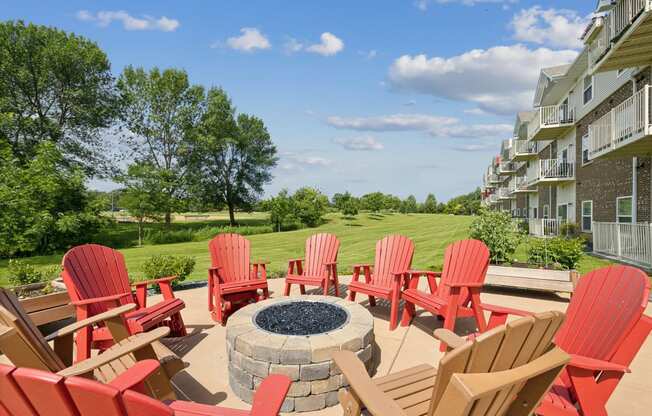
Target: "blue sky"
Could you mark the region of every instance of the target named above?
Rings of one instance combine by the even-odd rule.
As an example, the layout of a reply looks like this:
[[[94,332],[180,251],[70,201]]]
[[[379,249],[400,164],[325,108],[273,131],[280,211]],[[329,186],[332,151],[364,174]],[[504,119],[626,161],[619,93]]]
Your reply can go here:
[[[431,191],[440,201],[474,189],[501,140],[510,137],[515,111],[530,108],[539,68],[570,62],[581,45],[577,39],[595,5],[593,1],[453,0],[263,1],[64,1],[4,0],[0,19],[21,19],[74,32],[96,41],[109,57],[116,76],[128,64],[146,67],[179,67],[187,70],[193,83],[221,86],[230,94],[239,111],[257,115],[265,121],[281,155],[268,195],[286,187],[315,186],[329,195],[347,190],[357,195],[378,190],[404,197],[412,193],[422,200]],[[92,185],[106,190],[112,185],[95,181]]]

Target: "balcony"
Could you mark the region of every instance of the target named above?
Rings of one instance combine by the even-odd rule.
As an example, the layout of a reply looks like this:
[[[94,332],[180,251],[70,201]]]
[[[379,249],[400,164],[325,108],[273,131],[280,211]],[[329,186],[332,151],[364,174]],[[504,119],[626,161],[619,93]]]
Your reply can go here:
[[[524,140],[514,140],[514,141],[510,150],[509,159],[515,162],[520,161],[525,161],[537,158],[539,145],[536,141]]]
[[[516,198],[514,197],[510,191],[510,189],[506,187],[500,187],[502,188],[498,188],[498,198],[501,200],[508,200]]]
[[[616,157],[641,155],[652,150],[652,127],[650,123],[650,86],[648,84],[642,89],[589,126],[589,141],[588,158],[591,160],[602,157]]]
[[[515,177],[510,183],[510,191],[512,194],[535,193],[539,191],[534,188],[530,188],[528,179],[525,175],[521,177]]]
[[[538,166],[533,176],[529,182],[529,187],[540,183],[560,183],[572,181],[575,179],[575,163],[572,161],[560,159],[544,159],[538,161]]]
[[[499,175],[510,175],[514,174],[518,170],[519,166],[518,164],[511,162],[501,162],[498,167],[498,171]]]
[[[499,198],[497,194],[492,194],[488,196],[487,200],[489,204],[496,204],[499,202]]]
[[[496,174],[489,174],[487,177],[487,183],[490,184],[496,185],[497,184],[501,184],[504,180],[504,178],[503,177]]]
[[[609,71],[647,65],[650,63],[650,53],[652,53],[652,20],[650,11],[652,10],[652,0],[617,0],[614,6],[608,13],[604,20],[604,27],[595,47],[595,51],[591,52],[589,56],[593,71],[600,72]]]
[[[574,110],[567,104],[562,104],[558,105],[541,107],[537,109],[537,113],[532,121],[528,126],[528,140],[554,140],[558,138],[570,128],[574,125]]]
[[[528,222],[529,230],[529,234],[536,237],[554,237],[560,235],[560,228],[564,221],[559,219],[529,219]]]

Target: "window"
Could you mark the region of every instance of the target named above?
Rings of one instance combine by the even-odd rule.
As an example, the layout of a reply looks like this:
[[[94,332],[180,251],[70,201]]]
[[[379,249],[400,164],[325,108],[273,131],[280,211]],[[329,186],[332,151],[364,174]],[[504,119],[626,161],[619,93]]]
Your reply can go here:
[[[532,210],[533,215],[532,218],[535,219],[539,218],[538,217],[538,209],[538,208],[536,207],[532,208]]]
[[[584,78],[583,83],[583,104],[586,104],[585,105],[590,102],[593,98],[593,77],[589,75]]]
[[[565,222],[568,218],[568,205],[564,204],[565,205],[559,205],[557,208],[557,218],[562,221]]]
[[[549,205],[545,204],[547,205],[543,205],[543,217],[544,219],[548,219],[549,217]]]
[[[625,197],[621,197],[617,198],[617,223],[631,223],[633,216],[633,211],[632,196],[627,196]]]
[[[582,165],[586,164],[590,162],[589,157],[589,135],[587,134],[582,137],[582,144],[581,142],[582,148]]]
[[[582,220],[581,225],[582,231],[587,232],[592,232],[592,220],[593,202],[589,200],[590,201],[582,201],[582,214],[581,212]]]

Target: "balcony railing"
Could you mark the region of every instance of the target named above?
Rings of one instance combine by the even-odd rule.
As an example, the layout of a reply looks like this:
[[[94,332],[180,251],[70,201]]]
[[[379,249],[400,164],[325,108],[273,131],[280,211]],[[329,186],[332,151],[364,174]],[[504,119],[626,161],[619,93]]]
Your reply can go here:
[[[511,199],[513,198],[509,188],[505,187],[500,187],[502,188],[498,188],[498,198],[503,200],[507,199]]]
[[[517,157],[521,157],[536,156],[538,152],[538,147],[537,142],[528,140],[515,140],[510,150],[510,159],[514,160],[513,159]]]
[[[529,234],[534,236],[541,237],[551,237],[558,236],[560,232],[560,227],[566,221],[559,219],[529,219],[528,222],[529,230]]]
[[[487,199],[490,204],[494,204],[499,202],[499,198],[497,194],[490,194]]]
[[[652,133],[650,126],[650,86],[647,85],[639,91],[596,121],[589,126],[589,159],[595,158],[620,148]]]
[[[553,182],[556,181],[570,180],[574,178],[575,172],[575,164],[573,161],[561,159],[543,159],[538,161],[538,166],[533,177],[528,184],[532,185],[538,182],[547,181]]]
[[[593,222],[592,228],[593,234],[593,250],[595,253],[613,257],[620,260],[642,266],[648,268],[652,268],[652,232],[651,225],[647,223],[628,224],[618,223]]]
[[[620,36],[631,24],[638,17],[641,12],[645,11],[647,5],[648,9],[652,4],[652,1],[648,0],[619,0],[609,13],[606,19],[608,22],[610,38],[611,42],[616,41]]]
[[[510,183],[509,189],[512,194],[516,193],[531,192],[536,192],[536,189],[529,188],[529,182],[527,176],[523,176],[519,177],[515,177]]]
[[[498,171],[500,175],[510,174],[516,172],[519,166],[515,163],[511,162],[501,162],[499,166]]]
[[[535,116],[533,120],[528,127],[528,138],[537,140],[546,139],[551,139],[557,137],[549,137],[546,135],[539,135],[540,132],[545,129],[570,126],[574,123],[574,110],[567,104],[540,107],[538,110],[538,116]]]
[[[591,44],[588,51],[589,57],[589,62],[592,67],[598,63],[608,50],[610,46],[611,34],[611,20],[605,17],[602,21],[603,28],[602,28],[597,37]]]

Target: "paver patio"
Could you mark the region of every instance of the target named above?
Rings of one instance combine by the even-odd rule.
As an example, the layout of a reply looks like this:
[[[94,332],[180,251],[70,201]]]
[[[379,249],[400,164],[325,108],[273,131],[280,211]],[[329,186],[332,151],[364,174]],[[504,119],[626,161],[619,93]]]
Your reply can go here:
[[[189,337],[165,342],[180,356],[190,364],[188,369],[175,377],[174,382],[187,399],[208,404],[219,404],[231,407],[247,409],[248,405],[238,399],[229,387],[227,366],[228,362],[225,344],[226,329],[213,322],[207,309],[207,289],[204,287],[176,292],[177,296],[183,299],[187,306],[182,315],[188,327]],[[374,317],[375,325],[376,359],[380,358],[375,374],[381,376],[393,371],[398,371],[422,363],[436,363],[440,358],[439,344],[431,335],[433,329],[441,327],[442,323],[428,313],[418,314],[410,327],[400,327],[394,331],[388,330],[389,304],[378,301],[378,306],[370,309]],[[649,414],[652,404],[652,339],[648,339],[631,365],[632,373],[626,375],[609,401],[607,408],[610,415],[624,416]],[[481,299],[485,302],[537,312],[549,310],[564,311],[568,304],[566,297],[551,295],[537,295],[530,292],[484,292]],[[268,281],[273,298],[282,296],[284,280],[280,278]],[[342,415],[339,405],[322,411],[302,413],[306,415]],[[462,334],[469,331],[473,325],[473,321],[459,320],[455,332]],[[358,302],[367,307],[366,296],[359,296]],[[652,315],[652,305],[647,305],[646,314]],[[349,278],[343,278],[341,283],[348,284]]]

